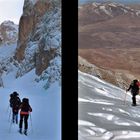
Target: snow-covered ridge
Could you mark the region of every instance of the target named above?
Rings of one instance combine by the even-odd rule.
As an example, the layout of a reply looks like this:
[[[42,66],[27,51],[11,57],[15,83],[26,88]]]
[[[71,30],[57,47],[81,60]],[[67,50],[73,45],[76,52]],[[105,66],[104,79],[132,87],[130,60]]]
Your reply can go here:
[[[108,5],[112,6],[113,7],[117,7],[116,3],[109,3]]]
[[[95,2],[93,3],[91,4],[96,7],[100,5],[100,3]]]
[[[100,10],[101,10],[106,14],[110,16],[112,16],[111,11],[111,9],[107,10],[105,6],[104,5],[100,5],[102,6],[99,6]]]
[[[139,16],[140,10],[136,10],[122,4],[114,2],[108,2],[100,3],[94,2],[91,4],[87,4],[80,7],[86,7],[84,6],[89,5],[88,8],[91,7],[89,8],[93,8],[91,9],[96,11],[95,12],[99,14],[103,14],[103,13],[111,17],[118,15],[129,14],[133,16]]]
[[[2,21],[1,26],[10,27],[8,26],[13,27],[13,29],[18,30],[18,27],[13,21],[7,20],[3,22]]]

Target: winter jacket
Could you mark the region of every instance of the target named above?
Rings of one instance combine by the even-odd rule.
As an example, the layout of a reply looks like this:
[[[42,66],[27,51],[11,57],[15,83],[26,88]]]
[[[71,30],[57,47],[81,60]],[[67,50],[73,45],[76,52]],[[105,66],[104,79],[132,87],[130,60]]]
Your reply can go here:
[[[20,110],[21,108],[20,113],[22,115],[28,115],[31,111],[32,113],[32,109],[30,105],[26,103],[22,102],[22,103],[19,108]]]
[[[131,83],[128,89],[127,90],[127,91],[131,90],[131,92],[134,96],[135,95],[139,94],[139,90],[140,82],[137,82],[134,84]]]
[[[18,112],[20,104],[21,104],[21,101],[19,97],[15,96],[15,97],[10,98],[10,105],[12,108],[13,112]]]

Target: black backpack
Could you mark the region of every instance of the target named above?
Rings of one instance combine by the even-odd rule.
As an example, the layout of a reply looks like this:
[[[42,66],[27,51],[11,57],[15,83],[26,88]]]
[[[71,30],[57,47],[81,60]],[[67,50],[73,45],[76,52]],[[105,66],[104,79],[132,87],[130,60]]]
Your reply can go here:
[[[131,83],[131,86],[135,86],[138,81],[136,78],[135,81],[134,79]]]
[[[133,91],[138,91],[139,90],[139,86],[137,84],[138,80],[136,79],[131,82],[131,87]]]
[[[29,99],[27,98],[23,98],[22,100],[22,104],[21,111],[28,112],[30,110]]]
[[[10,107],[12,107],[13,97],[14,97],[13,94],[10,94],[10,98],[9,103],[10,101]]]
[[[12,107],[19,107],[21,103],[20,99],[18,98],[20,97],[14,97],[11,103],[12,103]]]

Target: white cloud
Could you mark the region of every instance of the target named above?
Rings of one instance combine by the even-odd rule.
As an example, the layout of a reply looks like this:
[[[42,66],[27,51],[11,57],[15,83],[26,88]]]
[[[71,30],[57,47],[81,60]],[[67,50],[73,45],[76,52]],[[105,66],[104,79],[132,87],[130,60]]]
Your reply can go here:
[[[23,9],[24,0],[0,0],[0,23],[1,23],[6,20],[11,20],[17,24],[19,23],[20,16],[22,15]]]

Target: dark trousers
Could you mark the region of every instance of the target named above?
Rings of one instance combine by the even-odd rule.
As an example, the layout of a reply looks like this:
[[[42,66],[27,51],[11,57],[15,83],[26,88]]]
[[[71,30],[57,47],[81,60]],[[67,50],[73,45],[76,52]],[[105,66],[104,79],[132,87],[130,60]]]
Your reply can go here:
[[[12,118],[13,124],[16,120],[16,123],[18,123],[18,113],[17,112],[13,112]]]
[[[137,92],[131,92],[132,94],[132,101],[133,105],[136,105],[136,95],[138,95]]]
[[[28,128],[28,119],[29,115],[24,115],[20,114],[20,119],[19,128],[22,129],[23,119],[24,121],[24,129],[27,130]]]
[[[136,105],[136,94],[132,94],[132,101],[133,105]]]

